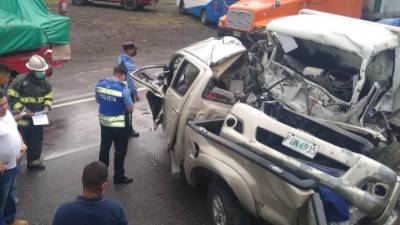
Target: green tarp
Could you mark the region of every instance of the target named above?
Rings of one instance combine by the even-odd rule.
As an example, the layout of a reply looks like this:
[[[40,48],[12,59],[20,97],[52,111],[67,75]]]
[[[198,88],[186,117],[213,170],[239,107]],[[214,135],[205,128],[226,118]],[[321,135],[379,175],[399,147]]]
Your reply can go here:
[[[70,21],[68,17],[62,16],[49,12],[46,5],[43,0],[0,0],[0,54],[30,50],[39,48],[46,44],[69,44],[69,39]]]

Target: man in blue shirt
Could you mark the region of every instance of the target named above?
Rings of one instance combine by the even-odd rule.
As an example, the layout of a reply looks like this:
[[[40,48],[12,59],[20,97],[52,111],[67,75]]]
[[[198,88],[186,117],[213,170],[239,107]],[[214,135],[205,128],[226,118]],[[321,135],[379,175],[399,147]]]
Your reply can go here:
[[[134,80],[129,76],[136,68],[136,64],[134,60],[133,61],[133,57],[135,57],[137,52],[137,48],[136,44],[132,41],[128,41],[123,44],[123,49],[124,53],[119,56],[118,60],[118,64],[123,65],[127,71],[125,79],[128,84],[128,88],[130,89],[131,97],[134,102],[139,100],[137,93],[137,89]],[[127,114],[127,116],[130,121],[128,124],[130,131],[130,136],[135,137],[139,137],[139,133],[134,130],[132,124],[132,114]]]
[[[53,220],[53,225],[127,225],[128,223],[124,210],[119,203],[104,196],[103,194],[107,186],[108,169],[102,162],[95,161],[85,166],[82,176],[83,190],[83,195],[78,197],[75,201],[63,204],[58,209]]]
[[[126,70],[122,65],[118,65],[114,69],[112,77],[108,79],[104,79],[99,81],[96,86],[96,100],[99,105],[99,111],[98,113],[101,130],[101,139],[99,160],[104,163],[108,168],[109,164],[109,154],[112,143],[115,149],[114,160],[114,184],[126,184],[130,183],[134,180],[125,176],[124,163],[125,157],[127,153],[128,141],[130,132],[128,124],[129,122],[126,117],[126,113],[133,113],[134,105],[131,98],[130,91],[126,86],[125,78]]]

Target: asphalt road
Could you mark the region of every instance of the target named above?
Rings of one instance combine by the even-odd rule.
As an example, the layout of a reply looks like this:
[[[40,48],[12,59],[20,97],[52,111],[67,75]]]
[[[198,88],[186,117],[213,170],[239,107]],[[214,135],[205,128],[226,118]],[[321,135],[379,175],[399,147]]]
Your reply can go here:
[[[77,100],[84,100],[83,102],[72,100],[57,104],[50,116],[51,124],[45,131],[45,137],[43,155],[47,169],[41,172],[30,172],[24,166],[18,179],[18,197],[20,201],[18,208],[18,217],[30,220],[30,224],[35,225],[51,224],[52,218],[56,209],[61,203],[72,200],[81,193],[80,177],[84,165],[97,159],[99,146],[99,126],[97,120],[97,104],[89,97],[79,98],[82,93],[77,93]],[[111,184],[107,194],[122,203],[129,218],[130,224],[155,225],[181,224],[186,225],[201,225],[210,224],[207,215],[203,193],[192,188],[182,179],[174,178],[170,176],[168,156],[164,148],[163,134],[161,130],[153,131],[151,116],[147,108],[147,102],[144,100],[137,104],[134,115],[136,128],[140,133],[140,138],[130,139],[128,154],[126,160],[126,174],[134,178],[133,184],[115,187]],[[76,89],[89,93],[93,89],[84,87],[84,82],[80,82]],[[93,73],[93,77],[102,77],[104,73]],[[66,77],[62,80],[67,83],[71,77]],[[110,183],[113,172],[110,168]],[[90,81],[91,77],[86,81]]]
[[[68,13],[72,22],[71,30],[72,60],[61,68],[55,69],[54,74],[50,79],[55,95],[55,105],[49,116],[51,124],[45,130],[45,137],[42,157],[45,161],[46,170],[39,172],[28,171],[25,166],[26,162],[22,161],[22,170],[18,177],[17,194],[19,201],[17,217],[28,220],[30,225],[49,225],[58,206],[64,202],[74,200],[76,196],[81,194],[81,183],[80,179],[83,168],[87,163],[98,159],[100,136],[100,129],[97,118],[97,105],[94,100],[94,86],[97,81],[110,75],[112,67],[115,65],[121,42],[134,36],[141,48],[136,58],[137,64],[141,66],[152,64],[167,63],[170,57],[175,51],[188,45],[215,35],[215,27],[201,25],[197,18],[178,15],[174,0],[164,0],[158,7],[136,12],[129,12],[113,7],[80,7],[69,5]],[[189,186],[184,179],[171,177],[169,159],[166,151],[161,129],[154,131],[152,121],[144,95],[146,90],[141,90],[142,100],[137,105],[134,113],[135,129],[140,132],[140,137],[131,139],[125,165],[127,175],[135,179],[131,185],[114,187],[111,183],[107,195],[121,202],[125,208],[130,224],[151,225],[211,225],[206,207],[205,193]],[[112,181],[113,169],[110,169],[109,181]]]
[[[58,206],[64,202],[74,200],[76,196],[81,194],[81,183],[80,179],[83,168],[87,163],[98,159],[98,155],[100,139],[100,129],[97,118],[97,106],[93,97],[95,84],[98,80],[110,76],[112,68],[115,64],[117,55],[105,52],[101,55],[93,55],[91,59],[83,60],[73,60],[62,67],[54,71],[54,75],[49,80],[52,84],[55,95],[55,105],[49,116],[51,124],[45,130],[45,137],[42,157],[45,161],[46,170],[39,172],[28,171],[25,166],[26,162],[22,161],[22,169],[18,178],[17,193],[19,200],[17,211],[18,218],[27,219],[31,225],[49,225]],[[152,127],[152,119],[144,96],[137,105],[134,113],[135,127],[140,133],[140,137],[131,139],[125,165],[127,175],[135,179],[131,185],[114,187],[111,183],[114,169],[110,169],[109,180],[111,184],[106,194],[121,202],[125,208],[130,224],[151,225],[206,225],[211,224],[207,212],[204,193],[189,186],[184,179],[170,177],[169,159],[164,147],[163,134],[161,129],[154,131]],[[140,52],[136,58],[137,65],[145,65],[163,63],[167,63],[171,54],[188,44],[184,42],[172,47],[168,45],[154,48],[148,47]],[[97,11],[111,12],[115,14],[126,12],[112,8],[100,7]],[[201,37],[194,36],[190,42],[199,41]],[[208,32],[214,28],[203,27]],[[120,43],[113,43],[118,48]],[[79,58],[79,51],[74,53]],[[146,91],[140,91],[141,96]]]

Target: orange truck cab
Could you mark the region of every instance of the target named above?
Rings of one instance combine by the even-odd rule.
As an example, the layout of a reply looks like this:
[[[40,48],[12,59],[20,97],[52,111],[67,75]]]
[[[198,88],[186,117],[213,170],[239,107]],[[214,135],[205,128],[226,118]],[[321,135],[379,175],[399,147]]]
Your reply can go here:
[[[240,0],[229,7],[227,14],[220,18],[218,25],[218,36],[224,36],[229,35],[234,36],[246,41],[249,37],[252,38],[262,37],[266,34],[258,31],[264,31],[267,23],[277,18],[286,16],[295,15],[302,9],[310,9],[332,13],[356,18],[360,18],[361,16],[363,5],[363,0]]]

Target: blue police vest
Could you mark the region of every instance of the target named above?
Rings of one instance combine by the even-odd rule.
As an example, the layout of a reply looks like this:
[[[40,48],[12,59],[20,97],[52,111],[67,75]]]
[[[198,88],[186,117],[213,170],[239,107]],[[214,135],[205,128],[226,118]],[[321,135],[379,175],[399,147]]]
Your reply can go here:
[[[96,88],[96,97],[99,104],[99,120],[101,125],[109,127],[125,127],[125,110],[126,108],[123,99],[123,93],[124,87],[120,82],[112,80],[107,79],[105,80],[101,80],[97,83]]]

